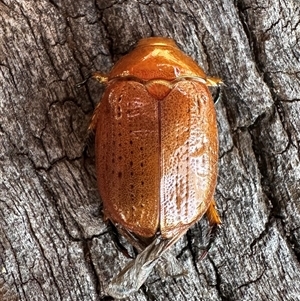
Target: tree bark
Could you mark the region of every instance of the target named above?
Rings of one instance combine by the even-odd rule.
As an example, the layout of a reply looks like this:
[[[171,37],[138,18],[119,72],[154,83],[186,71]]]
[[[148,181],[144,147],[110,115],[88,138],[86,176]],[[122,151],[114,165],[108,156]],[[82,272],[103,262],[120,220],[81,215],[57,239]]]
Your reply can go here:
[[[101,201],[97,191],[95,175],[93,141],[87,134],[88,123],[104,88],[92,81],[78,90],[75,85],[96,69],[106,73],[119,58],[129,51],[140,38],[151,36],[171,36],[183,51],[188,54],[202,66],[208,75],[221,77],[224,83],[221,101],[216,104],[218,119],[220,147],[219,178],[215,196],[223,223],[208,255],[204,260],[199,260],[201,223],[196,226],[173,247],[173,251],[189,273],[187,277],[161,280],[156,272],[152,274],[141,289],[126,300],[202,300],[207,301],[300,300],[300,186],[299,142],[300,138],[300,6],[297,0],[276,1],[224,0],[209,1],[197,0],[172,1],[148,0],[131,1],[105,0],[92,1],[48,0],[37,1],[1,0],[0,5],[0,209],[0,300],[109,300],[104,293],[104,288],[111,279],[129,260],[115,248],[102,216]]]

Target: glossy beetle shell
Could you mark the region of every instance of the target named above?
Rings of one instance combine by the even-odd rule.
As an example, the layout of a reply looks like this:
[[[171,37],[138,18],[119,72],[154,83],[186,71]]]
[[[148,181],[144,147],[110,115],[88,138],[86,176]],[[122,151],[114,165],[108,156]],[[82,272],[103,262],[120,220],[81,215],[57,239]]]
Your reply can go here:
[[[188,228],[202,217],[212,203],[217,177],[218,142],[216,116],[213,101],[207,86],[219,82],[207,77],[202,69],[190,58],[180,51],[172,39],[165,38],[150,38],[141,40],[135,49],[118,61],[108,75],[99,79],[107,85],[101,101],[95,111],[91,127],[95,129],[96,139],[96,167],[99,190],[103,202],[105,216],[118,226],[136,235],[148,238],[160,233],[163,238],[180,237]]]

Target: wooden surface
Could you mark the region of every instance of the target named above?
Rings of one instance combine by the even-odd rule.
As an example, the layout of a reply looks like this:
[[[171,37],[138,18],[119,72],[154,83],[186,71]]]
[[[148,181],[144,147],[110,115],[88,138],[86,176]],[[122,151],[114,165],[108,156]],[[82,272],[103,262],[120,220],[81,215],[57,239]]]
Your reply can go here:
[[[181,49],[194,58],[208,74],[222,77],[224,84],[222,98],[216,106],[218,118],[220,146],[219,175],[216,197],[223,224],[207,257],[199,261],[199,225],[194,228],[174,246],[173,251],[190,272],[188,277],[160,280],[157,274],[153,273],[142,289],[127,300],[198,300],[205,301],[300,300],[300,185],[299,143],[300,139],[300,8],[297,0],[259,1],[204,1],[200,0],[168,1],[150,0],[130,1],[70,1],[21,1],[1,0],[0,5],[0,263],[0,300],[110,300],[103,295],[103,288],[128,260],[115,247],[102,219],[101,203],[96,186],[93,144],[86,132],[93,109],[99,100],[103,88],[94,81],[79,89],[74,86],[94,70],[108,71],[116,60],[129,51],[140,38],[150,36],[166,36],[174,38]]]

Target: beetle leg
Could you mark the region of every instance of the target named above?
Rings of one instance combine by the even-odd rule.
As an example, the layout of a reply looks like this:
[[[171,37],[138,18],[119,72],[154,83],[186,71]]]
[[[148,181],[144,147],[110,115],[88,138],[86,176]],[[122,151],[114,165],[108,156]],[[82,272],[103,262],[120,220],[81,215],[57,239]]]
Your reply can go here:
[[[81,82],[76,84],[76,87],[79,88],[85,84],[90,78],[93,78],[97,80],[101,83],[107,83],[108,81],[108,76],[102,73],[98,72],[93,72],[95,73],[92,73]],[[89,126],[88,130],[92,131],[95,129],[97,121],[97,119],[95,116],[99,115],[98,114],[99,105],[102,103],[100,102],[95,109],[93,114],[92,119]]]
[[[207,76],[206,81],[207,86],[218,86],[224,83],[222,81],[220,78],[214,77],[208,77]]]
[[[217,210],[216,208],[216,204],[215,200],[212,200],[206,212],[207,217],[211,226],[216,226],[220,224],[221,224],[221,220]]]
[[[205,248],[205,249],[201,255],[200,254],[199,260],[201,260],[205,258],[214,240],[218,226],[218,225],[222,224],[221,219],[216,208],[216,204],[215,200],[212,200],[206,212],[207,217],[210,225],[210,228],[207,234],[208,238],[208,243]]]
[[[213,100],[215,105],[218,103],[222,96],[222,92],[220,86],[218,86],[217,89],[216,94]]]
[[[126,248],[121,242],[120,240],[120,236],[118,231],[114,224],[109,220],[108,221],[108,230],[111,236],[116,248],[122,253],[125,257],[133,259],[134,257],[130,255],[128,250]]]
[[[101,83],[106,83],[108,80],[108,76],[102,73],[98,72],[95,72],[91,74],[91,77],[97,80]]]
[[[105,75],[99,72],[96,72],[89,74],[83,81],[76,84],[76,87],[79,88],[85,84],[86,84],[87,81],[91,78],[93,78],[97,80],[102,83],[106,83],[108,80],[108,76]]]
[[[88,80],[90,79],[91,75],[88,76],[82,81],[78,83],[77,82],[75,86],[77,87],[75,88],[80,88],[84,85],[85,85]]]
[[[214,103],[217,104],[221,97],[221,93],[220,86],[224,84],[220,78],[214,77],[207,77],[206,80],[206,85],[209,86],[215,87],[219,88],[217,90],[217,94],[215,98],[214,99]]]
[[[96,127],[98,119],[97,118],[97,113],[101,103],[101,101],[97,106],[91,119],[88,129],[90,131],[94,131]]]

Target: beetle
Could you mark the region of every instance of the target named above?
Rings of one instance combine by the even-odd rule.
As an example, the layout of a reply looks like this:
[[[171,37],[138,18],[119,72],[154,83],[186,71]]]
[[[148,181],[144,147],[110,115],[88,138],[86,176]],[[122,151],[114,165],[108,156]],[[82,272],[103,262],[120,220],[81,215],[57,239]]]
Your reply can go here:
[[[95,156],[98,187],[103,203],[104,214],[129,241],[136,246],[141,252],[111,283],[106,290],[107,294],[117,298],[123,298],[138,290],[160,257],[165,257],[166,250],[180,238],[186,231],[206,214],[211,225],[215,226],[221,223],[213,197],[217,179],[218,141],[216,115],[213,100],[207,86],[216,86],[222,83],[220,79],[206,76],[203,70],[188,56],[181,51],[172,39],[163,37],[153,37],[140,40],[135,49],[119,60],[107,75],[96,72],[91,76],[107,86],[101,100],[95,110],[89,128],[95,131]]]

